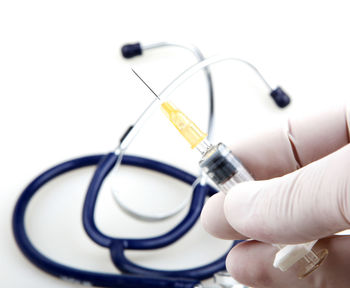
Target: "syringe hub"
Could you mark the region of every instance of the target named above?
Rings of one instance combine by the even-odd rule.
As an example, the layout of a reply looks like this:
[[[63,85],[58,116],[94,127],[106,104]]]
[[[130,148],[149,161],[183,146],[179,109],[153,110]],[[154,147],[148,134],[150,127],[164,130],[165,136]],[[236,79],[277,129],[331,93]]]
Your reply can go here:
[[[192,149],[196,147],[207,137],[207,134],[201,131],[196,124],[195,124],[180,110],[176,106],[169,102],[164,102],[161,106],[163,111],[168,118],[173,124],[180,133],[187,141],[191,146]]]

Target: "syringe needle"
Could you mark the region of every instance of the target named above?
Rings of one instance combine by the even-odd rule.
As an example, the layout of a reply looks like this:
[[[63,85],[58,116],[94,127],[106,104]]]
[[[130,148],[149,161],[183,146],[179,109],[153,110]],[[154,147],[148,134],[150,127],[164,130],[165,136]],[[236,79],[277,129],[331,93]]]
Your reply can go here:
[[[151,87],[140,77],[136,71],[133,71],[135,70],[131,68],[131,69],[133,72],[144,84],[157,98],[159,100],[160,100],[159,96],[155,93]]]

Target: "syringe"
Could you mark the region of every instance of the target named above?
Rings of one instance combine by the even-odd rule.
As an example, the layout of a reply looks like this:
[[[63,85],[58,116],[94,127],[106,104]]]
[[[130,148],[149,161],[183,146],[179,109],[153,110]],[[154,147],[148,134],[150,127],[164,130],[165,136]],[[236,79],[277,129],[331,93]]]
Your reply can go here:
[[[218,189],[226,194],[234,185],[241,182],[254,180],[250,174],[241,163],[225,145],[221,143],[213,146],[206,138],[206,134],[199,129],[197,125],[190,120],[185,114],[169,102],[163,102],[161,105],[162,110],[170,121],[191,146],[192,149],[196,148],[201,154],[201,159],[199,163],[201,168],[218,187]],[[291,245],[272,244],[280,250],[276,254],[273,265],[275,268],[279,268],[282,271],[286,271],[297,262],[300,267],[298,273],[299,278],[303,278],[318,268],[326,257],[328,253],[327,249],[320,249],[316,250],[314,246],[317,240],[306,243]]]

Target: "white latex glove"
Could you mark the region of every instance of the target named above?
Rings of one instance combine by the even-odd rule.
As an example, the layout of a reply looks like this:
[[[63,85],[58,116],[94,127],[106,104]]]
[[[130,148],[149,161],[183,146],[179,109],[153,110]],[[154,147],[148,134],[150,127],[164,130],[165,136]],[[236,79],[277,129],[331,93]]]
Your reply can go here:
[[[349,124],[346,110],[343,108],[303,119],[293,119],[288,122],[288,129],[282,129],[263,134],[232,147],[233,152],[258,181],[242,183],[230,190],[226,197],[221,191],[210,198],[202,212],[202,223],[207,231],[217,237],[227,239],[256,239],[241,244],[232,249],[227,258],[227,269],[237,281],[249,286],[256,287],[282,288],[316,287],[329,288],[350,287],[350,236],[331,236],[335,233],[350,228],[350,159]],[[306,242],[321,238],[316,247],[326,247],[330,253],[320,268],[302,280],[298,279],[293,267],[286,272],[282,272],[272,266],[277,249],[266,243],[294,244]]]

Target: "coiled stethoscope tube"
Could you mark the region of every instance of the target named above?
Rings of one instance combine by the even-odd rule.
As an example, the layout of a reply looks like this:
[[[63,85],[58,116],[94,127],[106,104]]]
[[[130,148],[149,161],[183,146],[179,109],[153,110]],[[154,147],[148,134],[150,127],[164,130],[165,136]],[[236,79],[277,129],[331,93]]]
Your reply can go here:
[[[93,272],[68,266],[57,262],[44,255],[32,244],[25,228],[25,214],[29,203],[33,197],[44,185],[60,175],[74,170],[93,165],[97,165],[97,173],[94,177],[100,177],[101,173],[106,167],[105,163],[116,161],[114,153],[104,155],[95,155],[78,158],[64,162],[53,167],[44,172],[33,180],[24,190],[17,201],[13,212],[12,225],[14,236],[18,246],[26,257],[39,268],[44,271],[63,280],[88,286],[128,288],[146,288],[150,287],[163,288],[192,288],[199,285],[199,278],[187,276],[180,271],[179,275],[166,276],[156,275],[148,273],[144,273],[140,275],[125,275],[97,272]],[[194,176],[177,168],[150,159],[126,155],[123,159],[123,164],[153,169],[154,168],[189,184],[193,183],[196,180]],[[130,266],[130,261],[127,260],[120,249],[117,246],[110,249],[120,254],[114,255],[118,258],[113,262],[124,271],[131,274],[133,269],[139,269],[139,266]],[[207,195],[213,195],[217,191],[206,185],[207,193],[198,193],[193,206],[197,212],[189,217],[192,217],[191,223],[197,219],[201,208],[201,203]],[[140,239],[113,239],[108,237],[107,240],[112,242],[102,244],[111,245],[113,241],[125,246],[130,240],[134,240],[131,245],[136,245],[141,244],[140,249],[148,245],[149,249],[154,243]],[[215,271],[223,269],[225,256],[214,262],[213,268],[202,271],[202,277],[207,278]],[[179,233],[169,235],[163,238],[161,247],[173,242],[187,232],[191,224]],[[90,185],[93,190],[96,184],[102,184],[95,181]],[[92,231],[97,228],[93,227]]]

